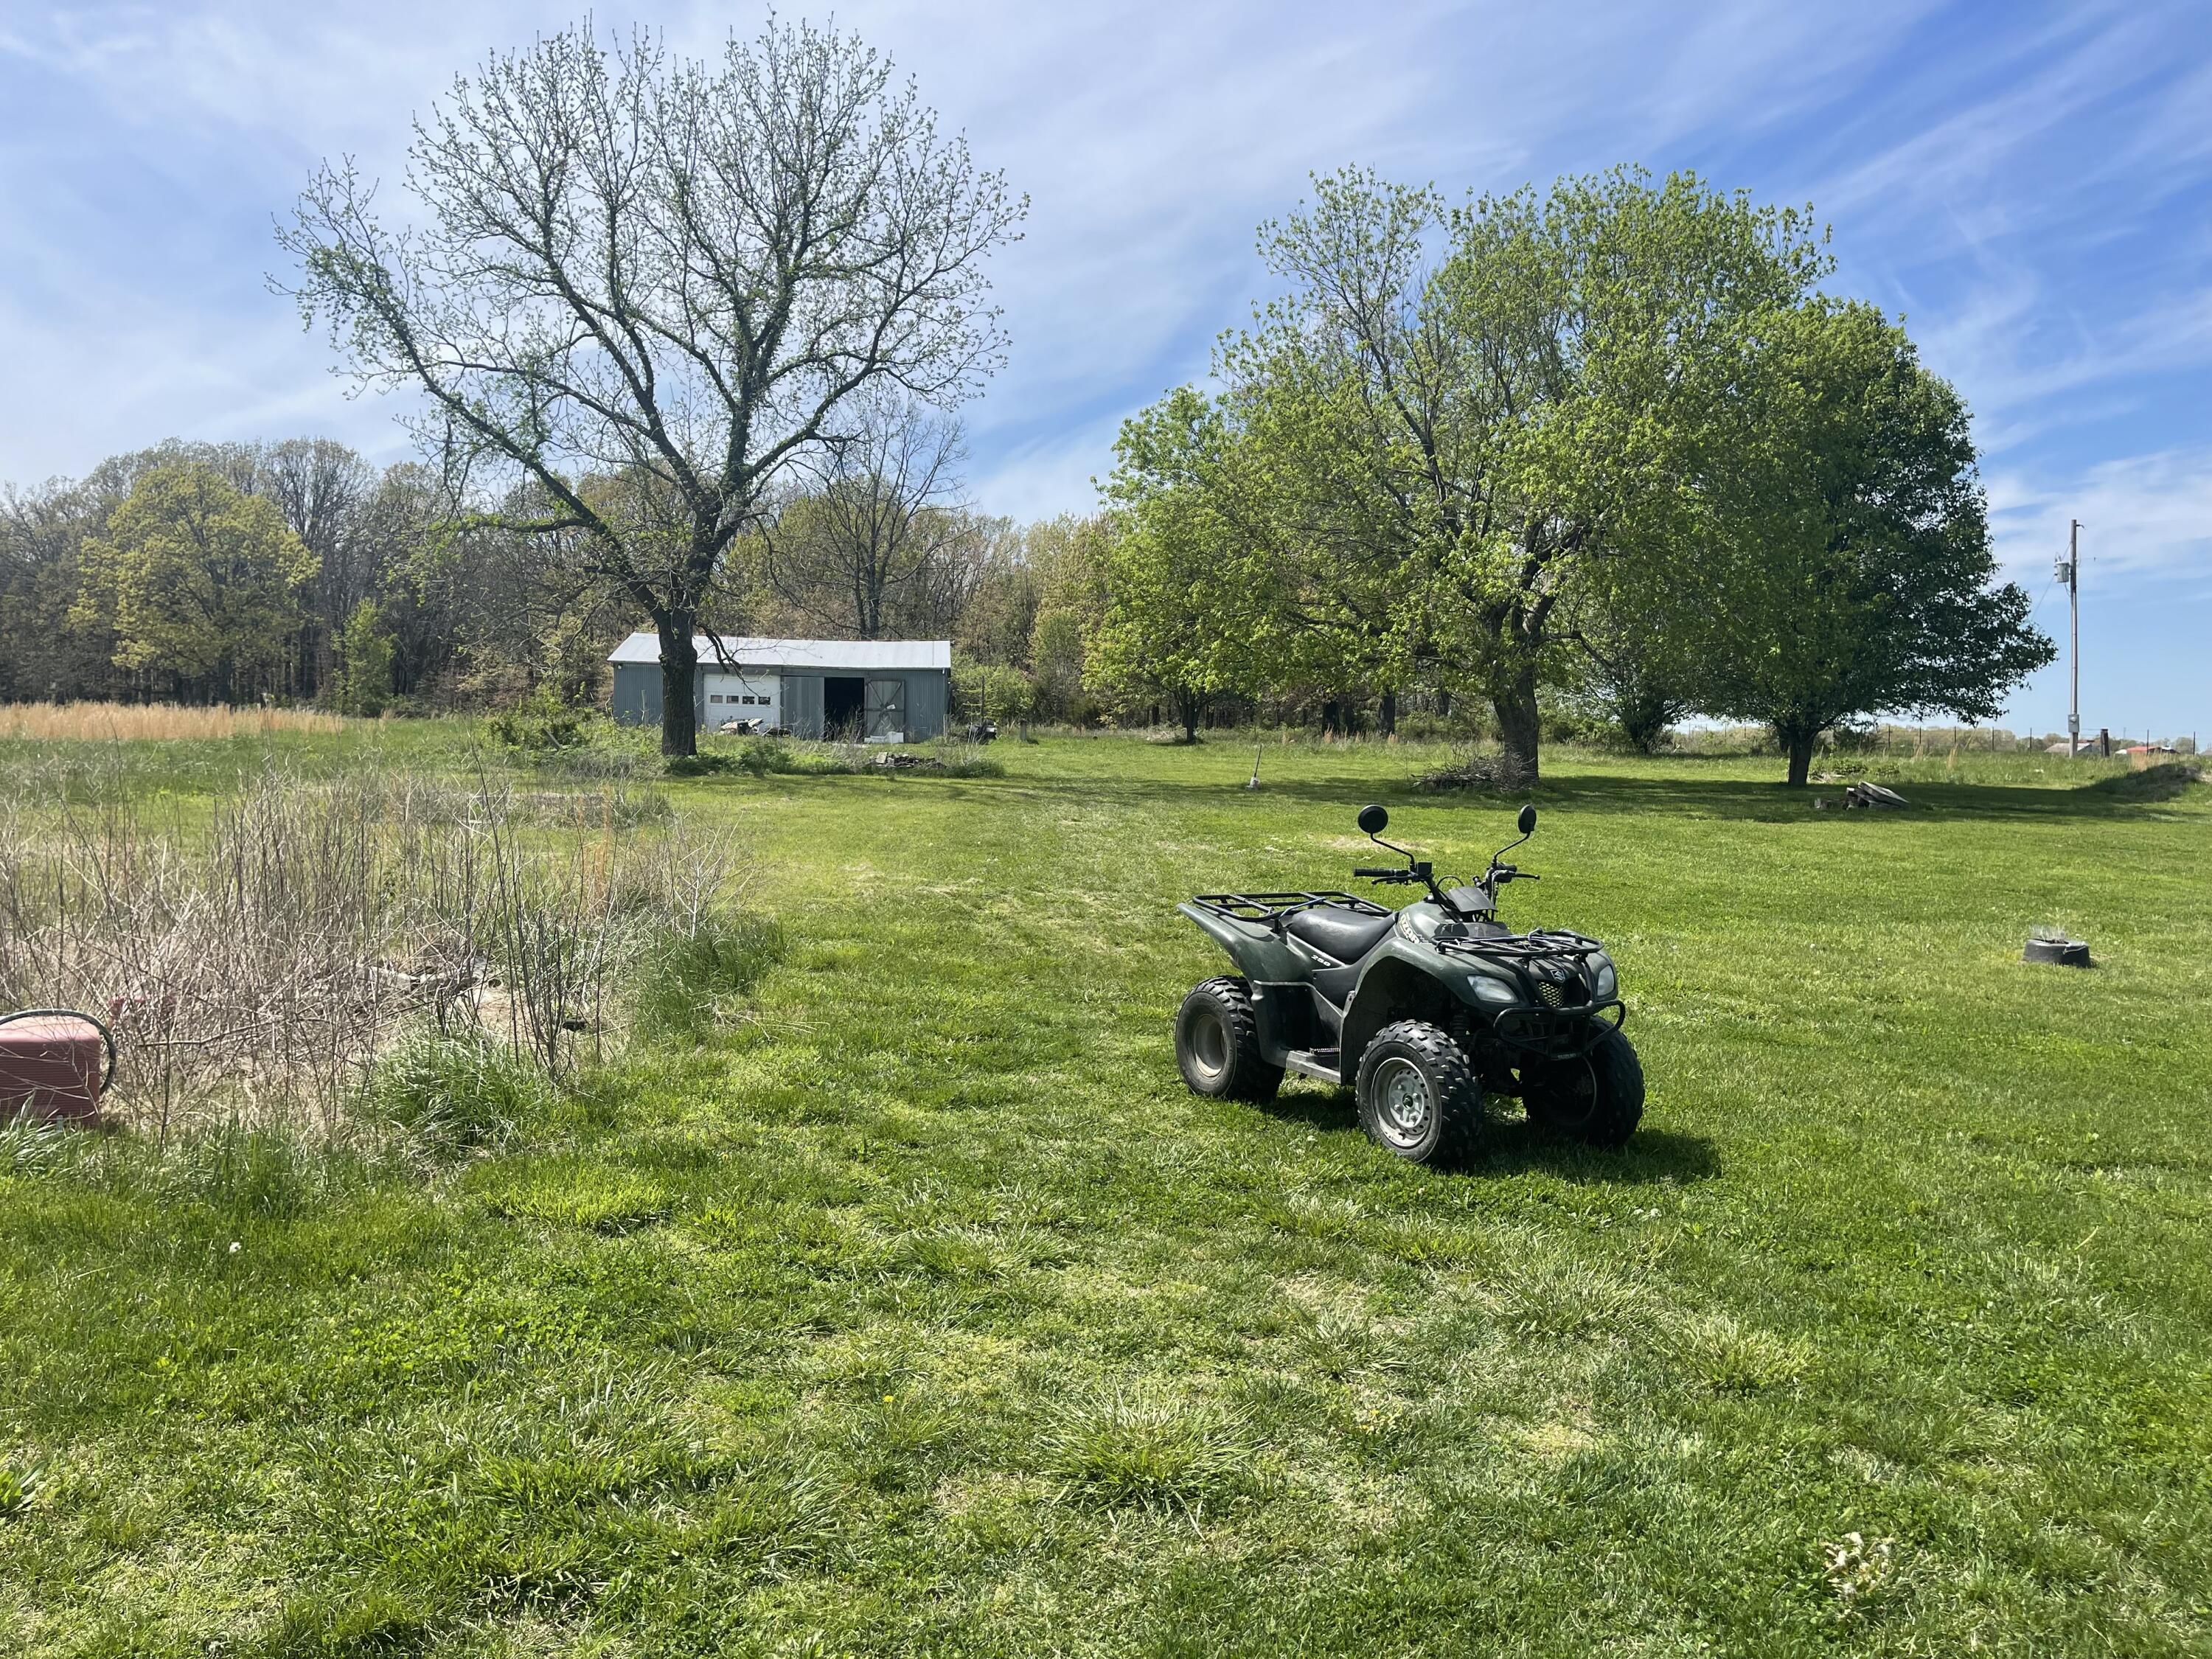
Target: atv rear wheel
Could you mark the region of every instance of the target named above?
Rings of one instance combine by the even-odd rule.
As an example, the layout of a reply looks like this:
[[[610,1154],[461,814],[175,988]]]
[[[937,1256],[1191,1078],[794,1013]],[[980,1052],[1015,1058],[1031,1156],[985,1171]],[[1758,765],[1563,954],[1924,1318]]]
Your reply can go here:
[[[1547,1132],[1604,1149],[1624,1146],[1639,1123],[1646,1096],[1644,1073],[1633,1047],[1618,1028],[1609,1030],[1584,1057],[1525,1066],[1522,1072],[1523,1099],[1531,1124]]]
[[[1410,1161],[1425,1164],[1455,1164],[1466,1161],[1476,1151],[1489,1118],[1484,1092],[1463,1051],[1446,1031],[1427,1022],[1406,1019],[1384,1027],[1369,1042],[1361,1057],[1356,1086],[1358,1120],[1363,1131],[1387,1150]]]
[[[1259,1042],[1256,1018],[1248,981],[1240,976],[1224,976],[1205,981],[1185,995],[1176,1022],[1176,1054],[1183,1079],[1193,1092],[1212,1097],[1254,1101],[1273,1099],[1284,1077],[1283,1068],[1267,1062]]]

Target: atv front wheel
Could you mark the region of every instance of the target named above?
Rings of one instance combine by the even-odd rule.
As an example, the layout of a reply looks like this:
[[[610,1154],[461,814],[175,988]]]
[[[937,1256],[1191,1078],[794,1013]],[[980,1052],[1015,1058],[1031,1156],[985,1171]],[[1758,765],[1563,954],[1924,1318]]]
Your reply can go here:
[[[1618,1028],[1609,1030],[1584,1057],[1527,1066],[1522,1071],[1523,1099],[1531,1124],[1549,1133],[1608,1150],[1624,1146],[1639,1123],[1646,1096],[1644,1073],[1633,1047]]]
[[[1181,1073],[1192,1091],[1206,1097],[1253,1101],[1273,1099],[1284,1078],[1283,1067],[1267,1063],[1259,1042],[1256,1018],[1248,981],[1242,977],[1223,976],[1205,981],[1185,995],[1176,1022],[1176,1050]]]
[[[1387,1151],[1419,1164],[1455,1164],[1466,1161],[1478,1147],[1488,1115],[1484,1093],[1462,1048],[1445,1030],[1424,1021],[1405,1020],[1384,1027],[1369,1042],[1360,1060],[1355,1090],[1360,1127]]]

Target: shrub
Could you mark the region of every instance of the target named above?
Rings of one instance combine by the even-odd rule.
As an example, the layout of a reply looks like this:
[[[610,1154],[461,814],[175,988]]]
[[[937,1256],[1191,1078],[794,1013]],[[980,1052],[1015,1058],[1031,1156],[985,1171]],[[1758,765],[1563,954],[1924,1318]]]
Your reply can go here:
[[[594,712],[564,702],[550,687],[541,686],[523,700],[490,715],[486,726],[497,742],[527,753],[574,749],[589,742],[597,717]]]

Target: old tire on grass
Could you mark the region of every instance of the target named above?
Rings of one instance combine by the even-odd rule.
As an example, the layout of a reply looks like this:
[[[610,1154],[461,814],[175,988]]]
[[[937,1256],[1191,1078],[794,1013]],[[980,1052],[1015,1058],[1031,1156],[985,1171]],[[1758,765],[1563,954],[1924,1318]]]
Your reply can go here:
[[[1452,1164],[1467,1162],[1479,1148],[1489,1117],[1484,1092],[1462,1048],[1444,1030],[1424,1021],[1406,1020],[1389,1024],[1376,1034],[1363,1052],[1357,1077],[1356,1096],[1360,1127],[1380,1146],[1400,1157],[1420,1164]]]
[[[1523,1100],[1530,1123],[1544,1132],[1601,1148],[1616,1149],[1626,1142],[1640,1121],[1645,1100],[1645,1084],[1640,1060],[1626,1036],[1617,1028],[1609,1030],[1583,1058],[1530,1065],[1522,1068]]]
[[[1267,1063],[1260,1046],[1255,1015],[1248,981],[1238,976],[1222,976],[1200,983],[1184,997],[1176,1020],[1176,1051],[1182,1077],[1193,1092],[1212,1097],[1259,1102],[1274,1097],[1284,1077],[1283,1068]]]

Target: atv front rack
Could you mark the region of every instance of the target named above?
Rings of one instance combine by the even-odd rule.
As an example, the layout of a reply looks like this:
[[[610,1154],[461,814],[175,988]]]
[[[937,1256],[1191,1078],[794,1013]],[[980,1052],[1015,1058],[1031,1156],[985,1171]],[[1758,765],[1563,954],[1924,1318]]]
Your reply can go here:
[[[1581,955],[1603,948],[1598,940],[1563,930],[1547,930],[1523,934],[1481,939],[1460,939],[1440,933],[1431,942],[1439,950],[1451,953],[1491,957],[1517,957],[1534,958]]]
[[[1367,916],[1389,915],[1395,912],[1363,897],[1338,890],[1208,894],[1194,895],[1192,904],[1231,921],[1277,925],[1291,914],[1315,908],[1334,907]]]

